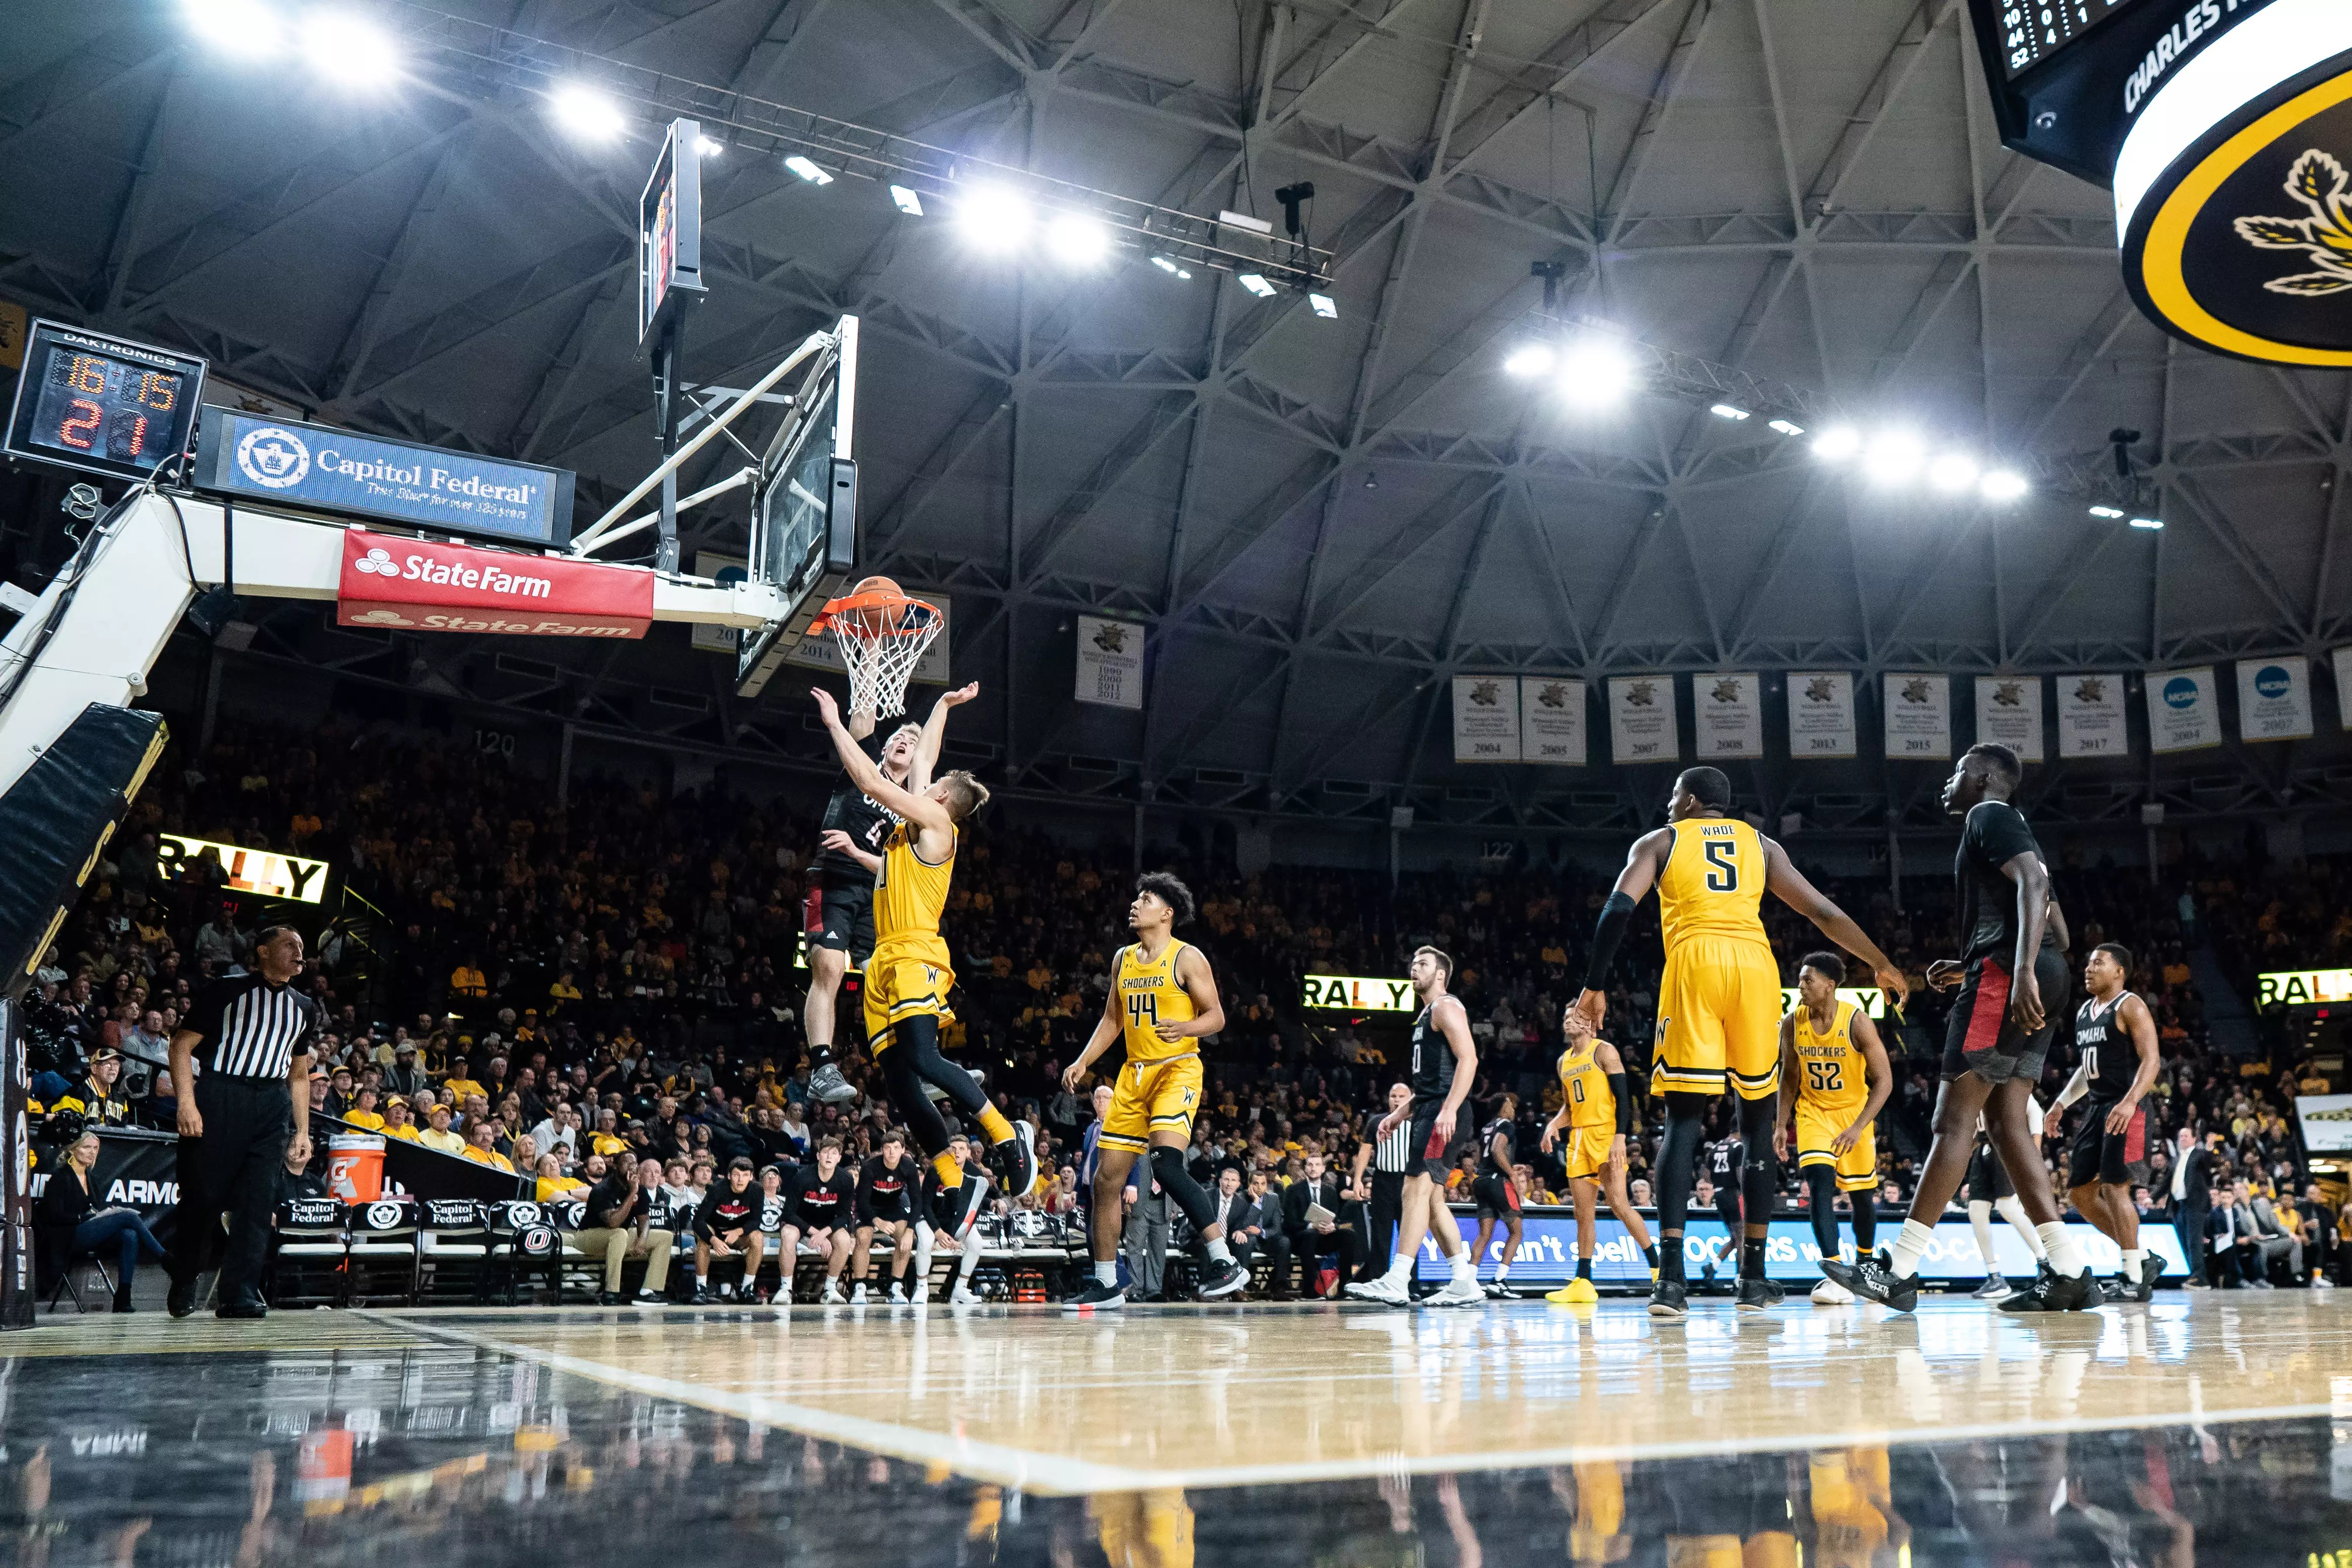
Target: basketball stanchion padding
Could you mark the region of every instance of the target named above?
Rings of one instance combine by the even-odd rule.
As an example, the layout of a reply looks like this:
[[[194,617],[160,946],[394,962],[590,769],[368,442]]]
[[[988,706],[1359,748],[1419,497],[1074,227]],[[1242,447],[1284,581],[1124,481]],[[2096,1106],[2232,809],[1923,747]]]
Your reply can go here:
[[[848,596],[829,601],[809,629],[814,632],[830,628],[841,651],[850,683],[849,710],[854,713],[871,709],[878,720],[905,713],[904,694],[918,664],[944,622],[936,606],[905,594],[894,580],[872,575],[856,583]]]

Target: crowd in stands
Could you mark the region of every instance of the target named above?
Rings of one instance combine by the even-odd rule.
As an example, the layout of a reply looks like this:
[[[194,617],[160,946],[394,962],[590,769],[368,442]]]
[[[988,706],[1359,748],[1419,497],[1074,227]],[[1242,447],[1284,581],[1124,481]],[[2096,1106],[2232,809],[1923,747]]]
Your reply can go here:
[[[807,976],[796,956],[822,783],[798,803],[575,779],[560,810],[546,781],[460,747],[411,735],[244,723],[202,751],[174,741],[39,971],[36,1101],[108,1123],[173,1124],[166,1045],[196,989],[242,964],[258,923],[284,914],[228,894],[224,867],[203,857],[172,876],[157,835],[169,831],[329,861],[344,918],[305,925],[313,960],[302,981],[326,1010],[313,1098],[320,1111],[531,1179],[541,1196],[580,1195],[609,1177],[619,1156],[659,1159],[663,1186],[697,1204],[739,1159],[792,1180],[829,1138],[853,1168],[877,1154],[896,1116],[861,1051],[844,1052],[857,1099],[831,1105],[810,1099],[798,1016]],[[1610,873],[1576,863],[1494,865],[1410,876],[1281,865],[1248,876],[1153,849],[1200,896],[1193,939],[1214,964],[1230,1021],[1206,1050],[1210,1081],[1193,1148],[1196,1169],[1276,1197],[1318,1155],[1343,1176],[1399,1070],[1403,1019],[1300,1010],[1302,973],[1402,974],[1415,944],[1448,950],[1480,1051],[1476,1113],[1507,1090],[1520,1107],[1518,1186],[1530,1203],[1563,1197],[1534,1135],[1557,1102],[1551,1066]],[[2352,954],[2352,863],[2317,860],[2288,868],[2184,859],[2152,890],[2145,870],[2089,862],[2061,841],[2052,872],[2077,957],[2103,940],[2126,944],[2160,1030],[2165,1063],[2152,1092],[2150,1214],[2171,1209],[2170,1152],[2182,1127],[2213,1145],[2216,1183],[2242,1180],[2283,1239],[2302,1240],[2311,1269],[2340,1262],[2340,1208],[2321,1196],[2287,1116],[2294,1092],[2348,1086],[2281,1037],[2250,1058],[2215,1052],[2189,957],[2210,937],[2235,979],[2248,964],[2317,967]],[[980,1071],[1001,1110],[1036,1122],[1049,1188],[1025,1202],[1065,1212],[1082,1200],[1079,1152],[1093,1107],[1059,1079],[1100,1015],[1129,896],[1129,851],[1085,852],[1035,831],[982,821],[961,852],[945,925],[960,978],[942,1049]],[[1884,1019],[1898,1082],[1881,1124],[1881,1173],[1901,1195],[1925,1152],[1947,1002],[1924,988],[1926,967],[1952,949],[1948,880],[1822,882],[1913,981],[1906,1017]],[[1608,1035],[1644,1071],[1659,964],[1655,902],[1646,902],[1611,977]],[[1783,961],[1822,944],[1813,928],[1768,899],[1767,920]],[[1657,1122],[1645,1107],[1629,1157],[1639,1186],[1655,1155]],[[2046,1103],[2074,1067],[2063,1030],[2043,1087]],[[1803,1189],[1784,1171],[1784,1204],[1798,1207]]]

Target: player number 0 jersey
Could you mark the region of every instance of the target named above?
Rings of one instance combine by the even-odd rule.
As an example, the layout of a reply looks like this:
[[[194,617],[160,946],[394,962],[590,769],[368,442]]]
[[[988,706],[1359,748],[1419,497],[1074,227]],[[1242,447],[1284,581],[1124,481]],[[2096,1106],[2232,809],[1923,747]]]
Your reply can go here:
[[[1571,1128],[1606,1125],[1614,1128],[1616,1114],[1614,1094],[1607,1074],[1599,1067],[1593,1042],[1569,1045],[1559,1059],[1558,1072]]]
[[[1798,1075],[1797,1090],[1801,1103],[1827,1110],[1849,1111],[1858,1109],[1868,1097],[1864,1054],[1852,1039],[1852,1020],[1857,1010],[1855,1003],[1841,998],[1834,1003],[1833,1019],[1825,1033],[1813,1030],[1811,1010],[1801,1004],[1794,1012],[1794,1040]]]
[[[1121,1027],[1129,1062],[1165,1061],[1198,1052],[1199,1039],[1187,1036],[1171,1041],[1161,1040],[1155,1030],[1158,1023],[1188,1021],[1198,1014],[1193,1000],[1176,976],[1177,962],[1188,945],[1172,939],[1157,959],[1146,957],[1139,943],[1121,949],[1116,977],[1121,1009]]]

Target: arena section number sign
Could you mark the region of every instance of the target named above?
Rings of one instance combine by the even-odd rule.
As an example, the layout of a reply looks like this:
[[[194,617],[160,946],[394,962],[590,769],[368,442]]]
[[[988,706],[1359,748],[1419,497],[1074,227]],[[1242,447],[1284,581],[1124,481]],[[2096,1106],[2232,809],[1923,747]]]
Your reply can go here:
[[[7,455],[136,481],[150,477],[161,465],[186,452],[205,371],[205,361],[123,340],[43,320],[31,327],[5,444]]]
[[[1409,979],[1307,974],[1303,979],[1303,1005],[1311,1008],[1353,1011],[1417,1012],[1420,1005]]]

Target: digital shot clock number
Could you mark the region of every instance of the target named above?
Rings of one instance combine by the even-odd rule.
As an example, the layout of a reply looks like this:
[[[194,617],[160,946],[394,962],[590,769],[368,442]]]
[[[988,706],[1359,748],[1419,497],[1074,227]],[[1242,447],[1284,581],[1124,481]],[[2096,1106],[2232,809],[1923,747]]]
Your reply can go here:
[[[205,370],[205,361],[118,338],[44,320],[32,324],[4,445],[9,457],[71,467],[124,479],[143,480],[188,450]]]

